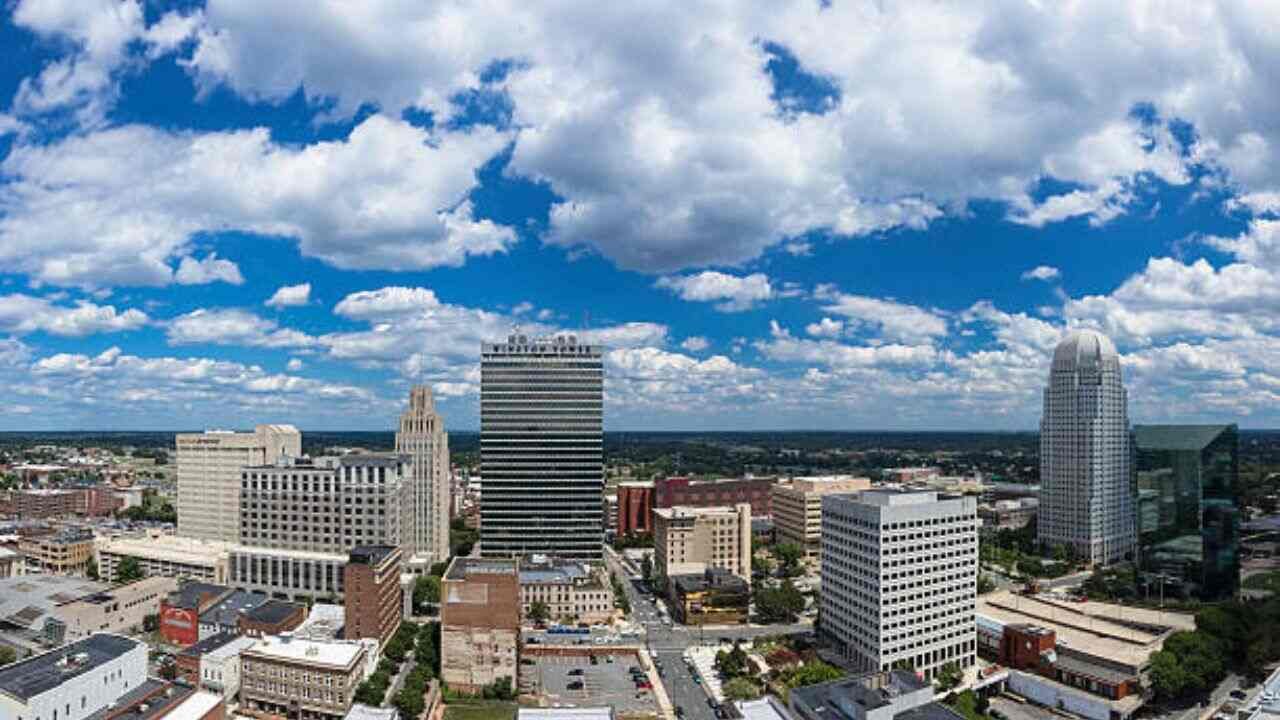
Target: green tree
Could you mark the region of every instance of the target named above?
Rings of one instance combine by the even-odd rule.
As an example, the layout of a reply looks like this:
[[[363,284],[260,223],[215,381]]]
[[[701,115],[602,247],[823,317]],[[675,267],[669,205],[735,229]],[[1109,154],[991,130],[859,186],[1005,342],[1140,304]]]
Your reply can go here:
[[[729,679],[737,678],[749,674],[751,670],[747,653],[742,648],[740,642],[735,641],[733,647],[729,651],[722,650],[716,655],[715,666],[724,678]]]
[[[644,581],[649,582],[652,578],[653,568],[653,564],[648,554],[642,557],[641,566],[641,574]]]
[[[1176,655],[1171,652],[1161,650],[1151,655],[1149,674],[1150,681],[1157,698],[1165,700],[1181,697],[1187,685],[1187,677]]]
[[[782,570],[785,576],[792,577],[801,574],[800,562],[804,556],[804,549],[795,543],[782,543],[775,546],[773,550],[775,556],[781,565]]]
[[[722,689],[724,694],[727,699],[735,701],[740,701],[753,700],[758,698],[762,695],[762,691],[759,685],[750,679],[745,677],[737,677],[725,683]]]
[[[116,570],[116,575],[115,579],[117,583],[122,584],[130,583],[144,578],[145,576],[136,558],[132,557],[125,557],[120,562]]]
[[[530,620],[539,624],[544,623],[550,618],[550,612],[548,607],[543,601],[537,600],[531,603],[528,615]]]
[[[143,630],[146,632],[153,632],[159,629],[159,617],[158,613],[151,613],[144,616],[143,625]]]
[[[17,659],[17,653],[15,649],[7,645],[0,644],[0,667],[8,665],[16,661]]]
[[[441,593],[441,578],[430,575],[418,577],[415,581],[413,589],[412,600],[413,609],[415,614],[426,614],[433,611],[435,606],[439,604]]]
[[[814,660],[790,671],[785,677],[784,682],[789,688],[802,687],[838,679],[844,676],[844,673],[835,667],[819,660]]]
[[[98,563],[91,559],[86,568],[86,577],[91,580],[95,581],[99,580],[99,574]]]
[[[954,688],[960,684],[963,680],[963,672],[959,666],[955,663],[946,663],[940,668],[934,683],[940,691],[945,692]]]
[[[759,621],[766,624],[775,623],[790,623],[795,622],[799,613],[804,609],[805,601],[803,596],[788,579],[776,588],[767,587],[762,583],[756,585],[754,592],[754,600]]]
[[[992,592],[996,589],[996,584],[987,574],[980,574],[977,581],[977,593],[980,595]]]

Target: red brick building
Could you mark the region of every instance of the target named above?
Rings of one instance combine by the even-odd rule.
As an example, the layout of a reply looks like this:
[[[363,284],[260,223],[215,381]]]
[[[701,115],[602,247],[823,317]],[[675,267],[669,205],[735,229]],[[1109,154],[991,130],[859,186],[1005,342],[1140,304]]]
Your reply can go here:
[[[723,478],[711,480],[694,480],[687,477],[671,477],[655,481],[655,508],[666,508],[680,506],[703,507],[731,506],[741,503],[751,504],[752,517],[772,516],[771,491],[777,479],[773,477]]]
[[[75,513],[89,517],[104,517],[112,514],[123,506],[123,500],[117,496],[112,488],[104,486],[77,488],[73,491],[77,494]]]
[[[197,582],[190,582],[161,600],[159,616],[159,632],[169,643],[186,647],[195,644],[199,639],[199,619],[201,614],[236,591],[232,588]]]
[[[617,535],[621,537],[629,534],[653,532],[653,510],[655,506],[655,486],[653,482],[624,482],[617,485]]]
[[[307,616],[307,607],[300,603],[273,599],[247,610],[238,619],[237,628],[239,633],[251,637],[261,637],[265,635],[277,635],[294,630],[303,623]]]
[[[1112,666],[1103,659],[1084,655],[1069,648],[1057,646],[1055,631],[1031,624],[1012,624],[1004,626],[999,648],[998,662],[1008,667],[1025,671],[1117,701],[1142,690],[1140,680],[1136,675]]]
[[[402,562],[402,551],[394,546],[358,546],[351,550],[343,572],[345,616],[344,639],[377,638],[384,647],[399,627],[403,618],[403,602],[399,580]]]

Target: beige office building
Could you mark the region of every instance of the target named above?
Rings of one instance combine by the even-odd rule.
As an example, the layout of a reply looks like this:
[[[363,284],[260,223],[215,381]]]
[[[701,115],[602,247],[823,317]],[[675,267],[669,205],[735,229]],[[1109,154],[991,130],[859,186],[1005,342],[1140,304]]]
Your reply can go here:
[[[145,616],[159,613],[161,599],[178,588],[176,579],[163,577],[150,577],[93,594],[59,605],[51,614],[66,626],[66,642],[73,642],[98,632],[125,634],[142,629]]]
[[[445,561],[449,556],[450,460],[447,435],[442,417],[435,409],[431,389],[426,386],[415,386],[411,391],[408,409],[401,415],[396,440],[396,453],[410,456],[409,481],[414,517],[414,530],[406,565],[414,574],[425,574],[432,564]]]
[[[239,501],[242,467],[270,464],[285,455],[295,457],[301,455],[301,433],[292,425],[258,425],[252,433],[239,433],[227,431],[181,434],[176,435],[178,500],[177,505],[177,534],[187,537],[235,543],[239,541],[240,518]]]
[[[829,494],[858,492],[870,489],[871,483],[867,477],[839,476],[794,477],[790,483],[775,485],[772,492],[772,501],[775,535],[777,543],[791,543],[804,548],[807,557],[815,557],[819,554],[821,538],[821,507],[822,497]]]
[[[134,537],[97,538],[97,551],[100,577],[105,581],[114,582],[121,561],[128,556],[136,559],[144,575],[198,580],[215,584],[225,584],[229,578],[229,559],[231,544],[222,542],[191,539],[169,535],[146,535]]]
[[[264,720],[286,717],[298,717],[310,720],[342,720],[350,709],[355,689],[364,678],[367,649],[361,642],[316,641],[284,636],[263,637],[255,645],[241,651],[240,691],[241,713]]]
[[[747,503],[740,503],[732,507],[680,507],[654,509],[655,572],[662,577],[704,573],[707,569],[722,568],[745,579],[751,578],[751,506]]]

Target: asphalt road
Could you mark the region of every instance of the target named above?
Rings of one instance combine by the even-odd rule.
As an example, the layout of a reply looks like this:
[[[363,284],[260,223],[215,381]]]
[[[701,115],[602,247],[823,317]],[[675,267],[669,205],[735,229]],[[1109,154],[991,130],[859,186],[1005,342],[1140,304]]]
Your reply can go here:
[[[743,639],[748,640],[756,637],[807,632],[813,630],[810,623],[772,626],[737,626],[711,629],[662,624],[655,600],[636,589],[629,579],[631,573],[612,552],[606,550],[606,559],[609,569],[618,574],[633,610],[628,619],[641,625],[646,633],[642,637],[631,640],[645,643],[651,655],[662,665],[662,679],[673,705],[683,708],[685,720],[715,720],[715,714],[708,702],[709,696],[701,684],[695,683],[693,673],[683,658],[683,651],[693,645],[719,643],[723,640]]]

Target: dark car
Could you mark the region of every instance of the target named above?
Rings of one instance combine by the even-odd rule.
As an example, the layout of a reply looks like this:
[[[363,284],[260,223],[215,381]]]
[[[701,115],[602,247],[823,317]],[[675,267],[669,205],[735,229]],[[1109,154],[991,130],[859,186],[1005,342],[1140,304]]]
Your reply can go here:
[[[685,712],[682,706],[677,705],[675,708],[675,712],[676,716],[681,718],[685,716]]]
[[[568,676],[580,676],[584,674],[584,670],[581,668],[574,668],[568,671]]]
[[[575,681],[568,683],[567,688],[569,690],[581,690],[585,687],[582,681]]]

